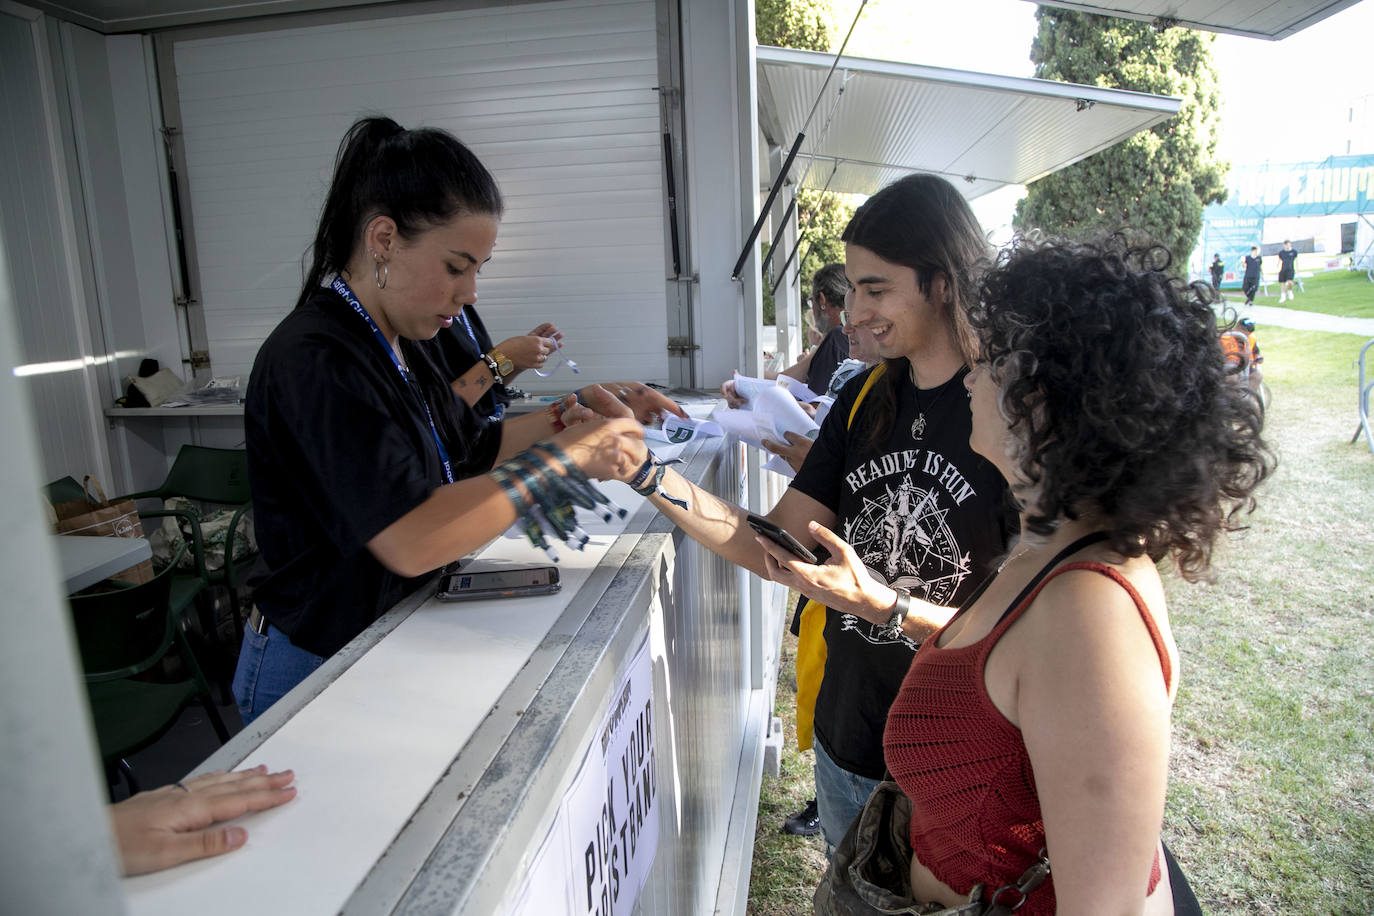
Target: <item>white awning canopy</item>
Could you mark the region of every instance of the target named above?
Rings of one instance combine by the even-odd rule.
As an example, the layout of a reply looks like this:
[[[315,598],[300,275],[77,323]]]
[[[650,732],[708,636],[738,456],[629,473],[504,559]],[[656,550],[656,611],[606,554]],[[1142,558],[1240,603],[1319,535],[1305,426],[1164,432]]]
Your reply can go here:
[[[1038,0],[1049,5],[1098,14],[1138,19],[1153,22],[1159,21],[1189,28],[1221,32],[1254,38],[1277,40],[1290,36],[1354,4],[1359,0],[1104,0],[1100,3],[1089,0]]]
[[[945,175],[971,199],[1007,185],[1025,184],[1086,157],[1177,114],[1180,99],[1044,80],[1010,77],[843,56],[826,84],[834,55],[761,46],[757,50],[759,126],[767,145],[789,150],[815,104],[815,112],[790,175],[802,187],[868,195],[906,174],[921,171]],[[760,171],[770,185],[774,176],[765,164]]]

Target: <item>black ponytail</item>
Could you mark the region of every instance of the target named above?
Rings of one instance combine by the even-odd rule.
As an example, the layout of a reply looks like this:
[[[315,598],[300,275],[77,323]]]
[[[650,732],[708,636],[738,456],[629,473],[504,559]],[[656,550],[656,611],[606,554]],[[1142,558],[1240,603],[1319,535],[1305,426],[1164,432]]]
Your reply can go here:
[[[405,129],[388,117],[367,117],[354,122],[342,139],[336,156],[334,173],[308,257],[310,261],[296,307],[303,305],[327,275],[344,270],[369,221],[381,215],[393,219],[402,238],[413,238],[426,229],[446,223],[462,212],[501,217],[504,204],[493,177],[472,151],[446,131],[434,128]]]

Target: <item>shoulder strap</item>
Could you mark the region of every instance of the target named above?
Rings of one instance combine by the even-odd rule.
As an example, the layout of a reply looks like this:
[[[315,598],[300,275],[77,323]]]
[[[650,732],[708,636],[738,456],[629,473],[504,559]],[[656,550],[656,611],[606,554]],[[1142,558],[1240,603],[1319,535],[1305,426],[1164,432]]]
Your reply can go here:
[[[852,407],[846,422],[847,428],[851,428],[859,408],[869,391],[885,372],[886,362],[879,362],[870,373],[859,393]]]
[[[1085,547],[1107,539],[1108,533],[1104,531],[1097,531],[1078,538],[1059,552],[1038,571],[1009,605],[1000,617],[993,629],[1000,625],[1014,609],[1020,606],[1042,581],[1061,562]]]

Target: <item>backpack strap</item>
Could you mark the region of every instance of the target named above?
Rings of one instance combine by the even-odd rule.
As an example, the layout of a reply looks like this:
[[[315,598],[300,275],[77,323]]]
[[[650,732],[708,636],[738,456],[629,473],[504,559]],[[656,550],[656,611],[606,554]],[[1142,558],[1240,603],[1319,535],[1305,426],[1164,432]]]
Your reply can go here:
[[[870,373],[859,393],[852,407],[846,422],[847,428],[851,428],[859,408],[869,391],[885,372],[886,362],[879,362]]]

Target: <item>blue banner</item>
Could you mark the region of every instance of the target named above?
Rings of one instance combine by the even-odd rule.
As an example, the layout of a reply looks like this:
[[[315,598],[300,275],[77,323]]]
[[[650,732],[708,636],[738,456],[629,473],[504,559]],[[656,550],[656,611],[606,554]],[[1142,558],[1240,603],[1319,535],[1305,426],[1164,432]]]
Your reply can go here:
[[[1348,214],[1352,216],[1374,212],[1374,155],[1331,156],[1322,161],[1233,167],[1229,177],[1227,202],[1206,207],[1194,268],[1200,255],[1202,277],[1209,277],[1207,270],[1214,254],[1220,253],[1225,267],[1222,287],[1239,288],[1242,270],[1241,261],[1252,245],[1261,245],[1264,222],[1268,218],[1330,216]]]
[[[1374,208],[1374,155],[1332,156],[1319,162],[1234,167],[1231,171],[1227,203],[1208,206],[1204,212],[1204,221],[1220,223],[1225,220],[1282,217],[1318,216],[1367,213]]]

